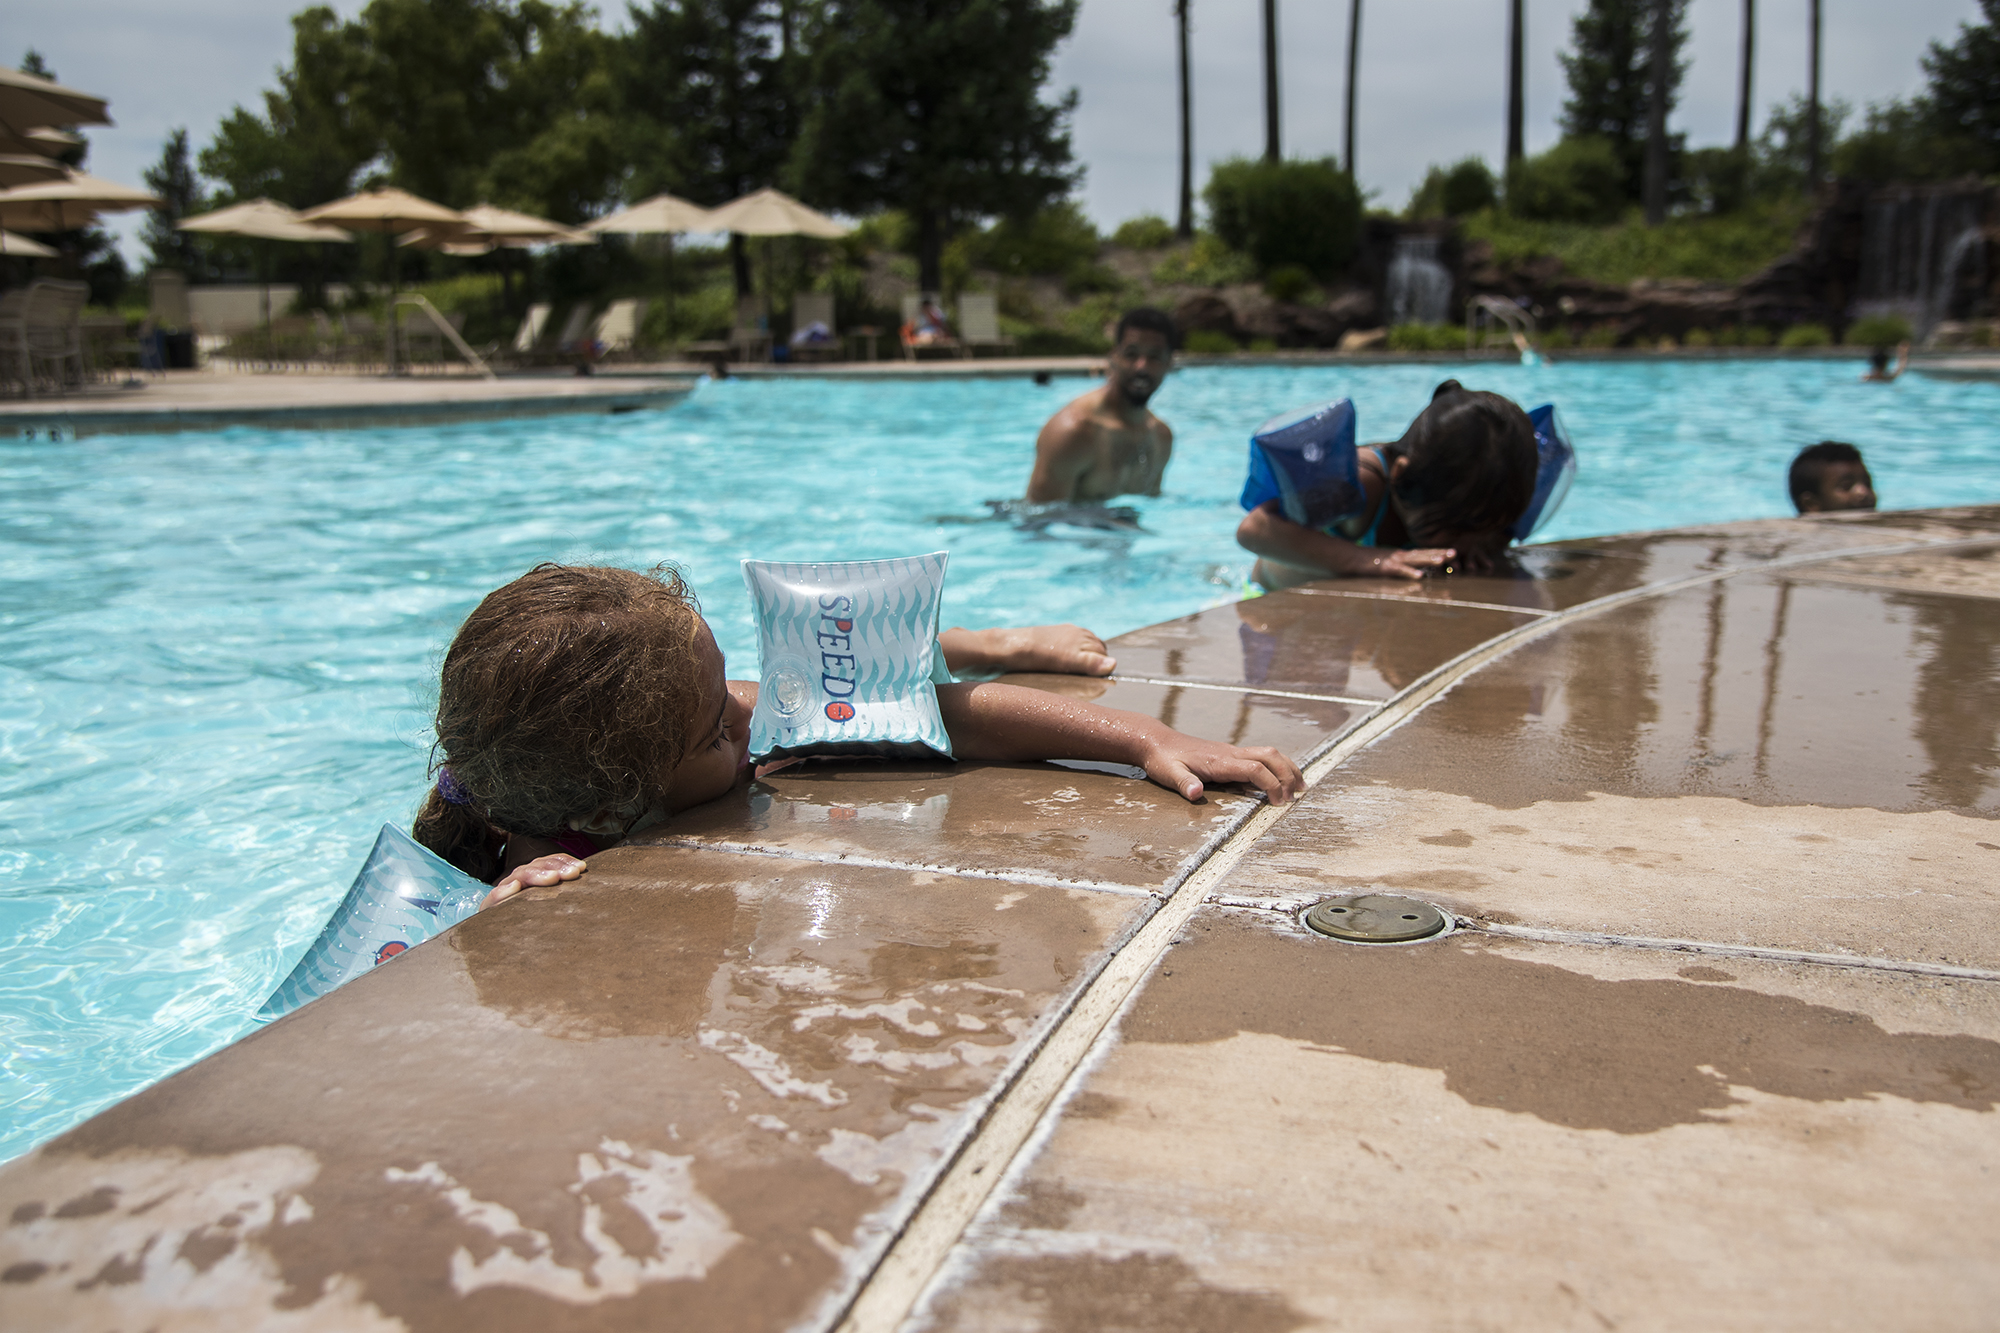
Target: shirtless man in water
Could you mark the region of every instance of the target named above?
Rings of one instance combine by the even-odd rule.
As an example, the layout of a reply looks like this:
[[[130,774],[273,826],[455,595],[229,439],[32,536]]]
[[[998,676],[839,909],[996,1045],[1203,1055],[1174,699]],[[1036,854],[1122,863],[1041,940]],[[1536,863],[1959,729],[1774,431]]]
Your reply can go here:
[[[1101,502],[1126,493],[1157,495],[1172,448],[1172,430],[1145,407],[1171,368],[1176,330],[1165,312],[1144,306],[1123,314],[1116,328],[1105,383],[1069,403],[1046,423],[1037,440],[1035,465],[1025,496],[1030,503]]]

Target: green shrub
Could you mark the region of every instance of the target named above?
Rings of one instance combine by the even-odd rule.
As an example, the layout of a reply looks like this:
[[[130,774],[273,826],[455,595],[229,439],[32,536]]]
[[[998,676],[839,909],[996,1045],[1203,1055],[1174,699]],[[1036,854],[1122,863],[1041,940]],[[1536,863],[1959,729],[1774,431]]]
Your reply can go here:
[[[1615,324],[1599,324],[1587,330],[1580,340],[1578,345],[1585,348],[1600,349],[1615,348],[1619,342],[1619,330]]]
[[[1575,346],[1575,340],[1571,330],[1564,324],[1539,332],[1535,340],[1541,348],[1549,350],[1558,350]]]
[[[1740,341],[1738,345],[1746,347],[1770,347],[1775,339],[1768,328],[1758,325],[1748,325],[1741,328],[1739,335]]]
[[[1023,218],[1006,218],[984,231],[959,238],[967,261],[974,267],[990,269],[1006,275],[1045,275],[1069,277],[1096,264],[1101,239],[1095,228],[1076,203],[1067,200]]]
[[[1217,330],[1197,329],[1185,333],[1182,342],[1183,350],[1190,353],[1203,354],[1229,354],[1239,350],[1236,341],[1228,335]]]
[[[1198,233],[1192,245],[1168,255],[1155,266],[1152,276],[1156,283],[1169,285],[1220,286],[1249,281],[1255,274],[1255,266],[1249,257],[1233,250],[1212,232]]]
[[[1695,328],[1688,331],[1682,341],[1683,347],[1696,348],[1708,348],[1715,344],[1714,336],[1707,329]]]
[[[1527,220],[1605,224],[1617,219],[1626,207],[1623,167],[1614,146],[1603,138],[1584,136],[1563,139],[1546,152],[1518,160],[1509,170],[1506,191],[1507,211]]]
[[[1113,234],[1112,244],[1135,250],[1157,250],[1172,244],[1175,239],[1173,226],[1156,215],[1143,215],[1122,223]]]
[[[1493,172],[1481,158],[1472,155],[1448,167],[1431,166],[1420,186],[1413,193],[1406,215],[1410,218],[1463,217],[1498,205],[1498,184]]]
[[[1465,239],[1490,243],[1495,262],[1507,267],[1544,254],[1559,258],[1569,272],[1593,281],[1622,286],[1640,278],[1689,278],[1728,283],[1739,282],[1788,252],[1807,211],[1802,200],[1786,200],[1749,207],[1728,216],[1677,215],[1650,229],[1636,217],[1607,227],[1530,220],[1501,212],[1479,213],[1461,223]]]
[[[1257,337],[1250,340],[1247,346],[1247,350],[1253,353],[1270,353],[1279,350],[1275,339],[1267,337]]]
[[[1850,345],[1883,348],[1891,347],[1910,340],[1913,332],[1907,321],[1895,315],[1873,315],[1858,320],[1847,329],[1845,341]]]
[[[1260,271],[1267,272],[1293,263],[1322,278],[1330,278],[1345,268],[1356,252],[1360,236],[1361,197],[1352,179],[1329,159],[1274,162],[1237,158],[1215,165],[1203,194],[1216,232],[1230,247],[1250,255]]]
[[[1464,350],[1465,335],[1462,327],[1449,324],[1426,324],[1410,323],[1393,326],[1388,333],[1387,346],[1390,351],[1419,352]]]
[[[1271,270],[1265,278],[1264,291],[1277,300],[1295,302],[1303,299],[1313,291],[1316,285],[1312,274],[1300,265],[1286,264]]]
[[[1781,347],[1794,349],[1823,347],[1832,344],[1831,336],[1826,326],[1815,323],[1802,323],[1787,328],[1779,341]]]

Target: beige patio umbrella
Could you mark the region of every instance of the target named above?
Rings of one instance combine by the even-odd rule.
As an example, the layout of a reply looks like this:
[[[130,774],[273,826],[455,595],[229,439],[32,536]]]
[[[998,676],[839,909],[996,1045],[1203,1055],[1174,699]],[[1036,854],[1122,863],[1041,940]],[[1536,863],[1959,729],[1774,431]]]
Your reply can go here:
[[[459,212],[397,188],[385,187],[359,193],[303,211],[300,215],[302,221],[334,224],[352,230],[366,230],[398,235],[422,229],[432,231],[459,229],[464,224]],[[395,373],[397,362],[395,331],[395,298],[400,289],[394,244],[387,249],[391,288],[391,298],[386,335],[390,373]]]
[[[61,231],[88,225],[101,213],[160,207],[164,202],[150,193],[71,170],[62,179],[0,190],[0,226],[31,231]]]
[[[397,244],[461,255],[480,255],[498,248],[524,248],[540,244],[593,244],[596,238],[588,233],[547,219],[482,203],[461,212],[462,225],[458,228],[422,229],[401,236]]]
[[[46,127],[31,129],[22,134],[0,127],[0,153],[15,154],[32,154],[50,158],[57,158],[84,143],[80,137],[57,129]]]
[[[348,232],[333,226],[303,221],[298,212],[279,202],[260,197],[256,199],[180,220],[178,230],[207,234],[231,235],[263,241],[352,243],[354,237]],[[260,245],[260,258],[264,259],[263,290],[263,317],[266,328],[270,324],[268,251]]]
[[[10,69],[0,69],[0,127],[19,135],[40,127],[88,124],[110,125],[106,99],[30,74]]]
[[[748,236],[801,235],[825,239],[839,238],[848,234],[848,227],[775,189],[766,188],[741,197],[712,210],[707,220],[711,230],[736,232]]]
[[[62,179],[68,175],[67,168],[53,158],[31,153],[0,153],[0,188],[13,188],[18,186]]]
[[[713,225],[710,211],[671,194],[664,192],[587,224],[586,230],[602,234],[657,234],[665,237],[667,270],[667,319],[669,328],[673,327],[675,316],[673,239],[676,234],[722,230]]]
[[[16,257],[53,258],[59,253],[51,248],[29,239],[0,229],[0,255]]]

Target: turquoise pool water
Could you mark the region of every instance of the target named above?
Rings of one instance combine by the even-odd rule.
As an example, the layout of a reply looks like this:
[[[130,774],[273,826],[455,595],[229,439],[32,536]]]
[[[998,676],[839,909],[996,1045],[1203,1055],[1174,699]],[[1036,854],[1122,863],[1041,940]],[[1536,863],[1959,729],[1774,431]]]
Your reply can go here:
[[[711,383],[671,412],[420,429],[189,434],[0,442],[0,1159],[15,1154],[235,1037],[338,900],[382,821],[405,821],[423,783],[427,694],[446,639],[479,595],[541,560],[684,565],[736,670],[755,674],[753,639],[738,558],[843,558],[949,549],[948,624],[1077,620],[1110,635],[1232,597],[1249,563],[1232,542],[1248,430],[1273,412],[1348,393],[1359,403],[1363,438],[1393,437],[1428,398],[1438,367],[1199,369],[1178,373],[1155,400],[1179,436],[1163,497],[1138,500],[1145,532],[1023,531],[987,519],[983,501],[1021,493],[1039,423],[1084,381]],[[1906,378],[1891,386],[1860,385],[1854,361],[1481,366],[1466,382],[1561,406],[1582,458],[1579,482],[1545,539],[1786,513],[1783,468],[1799,445],[1831,435],[1863,445],[1887,507],[2000,500],[2000,387]]]

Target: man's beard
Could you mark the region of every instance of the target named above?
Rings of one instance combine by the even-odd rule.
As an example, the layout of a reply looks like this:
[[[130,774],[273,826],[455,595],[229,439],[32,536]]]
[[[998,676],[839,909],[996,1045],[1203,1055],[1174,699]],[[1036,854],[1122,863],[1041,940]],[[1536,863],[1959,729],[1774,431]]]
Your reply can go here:
[[[1141,380],[1128,380],[1121,381],[1120,391],[1130,405],[1137,407],[1144,407],[1158,387]]]

